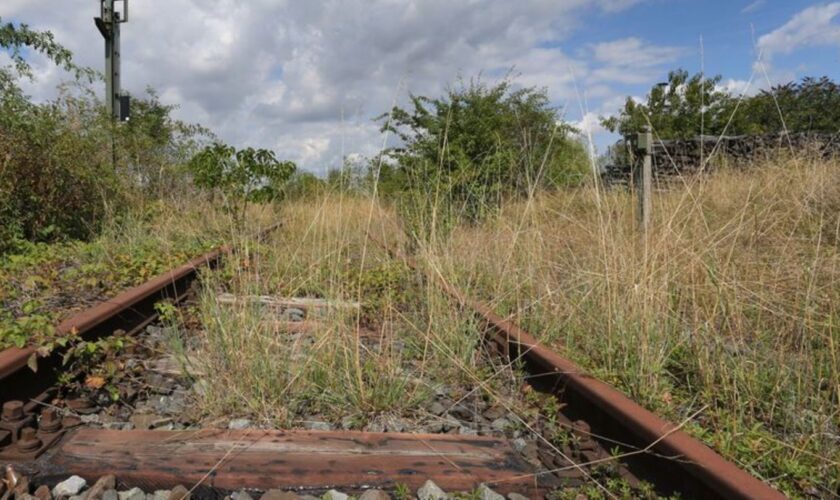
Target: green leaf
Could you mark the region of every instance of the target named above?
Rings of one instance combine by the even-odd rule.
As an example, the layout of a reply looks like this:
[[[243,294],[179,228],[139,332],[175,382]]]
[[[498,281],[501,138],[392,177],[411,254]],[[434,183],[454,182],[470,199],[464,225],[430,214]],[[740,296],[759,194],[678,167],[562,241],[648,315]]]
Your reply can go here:
[[[29,315],[36,311],[41,305],[37,300],[31,300],[24,303],[21,309],[23,313]]]

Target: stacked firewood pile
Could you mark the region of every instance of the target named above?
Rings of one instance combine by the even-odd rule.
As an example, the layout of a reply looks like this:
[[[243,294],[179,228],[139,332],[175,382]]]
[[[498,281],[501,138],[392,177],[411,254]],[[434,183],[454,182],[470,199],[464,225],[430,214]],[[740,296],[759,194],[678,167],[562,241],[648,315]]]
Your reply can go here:
[[[652,156],[654,179],[658,181],[667,181],[674,176],[694,174],[711,171],[723,165],[745,167],[762,160],[773,159],[781,153],[808,154],[826,158],[840,156],[840,134],[795,133],[787,135],[781,134],[732,136],[705,136],[684,140],[669,140],[656,142]],[[622,165],[607,165],[602,172],[603,184],[612,186],[629,184],[632,179],[633,167],[629,161]]]

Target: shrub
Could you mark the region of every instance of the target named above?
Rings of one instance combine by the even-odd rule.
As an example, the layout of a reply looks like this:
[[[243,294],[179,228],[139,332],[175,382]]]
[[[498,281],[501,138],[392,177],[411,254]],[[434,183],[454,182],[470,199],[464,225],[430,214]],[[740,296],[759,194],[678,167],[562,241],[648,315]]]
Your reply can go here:
[[[53,241],[67,239],[87,239],[98,233],[104,222],[136,205],[149,196],[160,197],[186,186],[181,167],[209,133],[203,128],[173,120],[170,115],[174,107],[161,104],[151,89],[147,98],[134,99],[134,115],[130,123],[117,125],[111,121],[91,87],[93,70],[76,67],[72,61],[72,54],[55,41],[52,33],[32,31],[25,25],[3,24],[0,20],[0,47],[9,53],[13,63],[0,69],[0,254],[15,249],[24,241]],[[31,77],[31,69],[23,56],[25,49],[41,52],[56,64],[76,75],[74,81],[61,87],[58,99],[41,104],[34,103],[20,90],[19,79]]]
[[[511,81],[506,79],[496,85],[489,86],[479,80],[473,80],[449,91],[445,97],[434,99],[422,96],[411,96],[412,109],[394,108],[390,114],[379,118],[385,122],[381,130],[395,133],[402,140],[403,146],[387,151],[385,162],[388,182],[402,182],[400,191],[412,193],[399,199],[422,202],[423,206],[410,208],[414,212],[425,212],[447,204],[446,210],[453,211],[469,221],[477,221],[496,211],[506,197],[531,194],[535,189],[579,182],[588,168],[584,148],[573,136],[575,129],[561,121],[560,111],[551,106],[545,90],[530,88],[515,89]]]
[[[61,98],[54,102],[43,105],[33,105],[16,92],[8,92],[0,96],[0,157],[2,161],[0,172],[0,223],[5,229],[0,250],[7,250],[19,239],[42,241],[64,238],[85,238],[96,232],[109,207],[118,197],[120,181],[110,167],[109,152],[105,139],[95,132],[97,125],[95,112],[73,100]]]
[[[242,221],[249,202],[265,202],[274,200],[282,196],[284,184],[290,179],[296,169],[295,163],[288,161],[279,161],[273,152],[263,149],[246,148],[238,151],[234,148],[220,143],[216,143],[205,148],[190,160],[189,169],[197,186],[222,193],[225,208],[229,210],[237,223]]]
[[[326,188],[326,183],[321,179],[309,172],[295,172],[287,182],[284,191],[284,197],[292,199],[309,199],[322,193]]]
[[[701,134],[712,135],[763,134],[789,132],[814,132],[836,134],[840,129],[840,86],[827,77],[816,78],[807,77],[798,82],[779,84],[748,97],[734,95],[720,88],[721,76],[707,78],[700,74],[691,75],[682,69],[669,72],[668,83],[653,85],[644,104],[629,97],[618,114],[601,119],[603,124],[608,130],[628,137],[641,131],[643,126],[650,124],[658,137],[665,139],[687,139]]]

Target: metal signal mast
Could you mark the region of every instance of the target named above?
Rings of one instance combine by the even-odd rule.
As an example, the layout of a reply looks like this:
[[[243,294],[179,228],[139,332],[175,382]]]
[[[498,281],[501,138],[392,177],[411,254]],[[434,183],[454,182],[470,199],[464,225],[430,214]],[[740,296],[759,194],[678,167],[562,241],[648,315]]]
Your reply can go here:
[[[94,18],[96,26],[105,40],[105,54],[106,102],[107,108],[112,118],[119,121],[128,121],[130,116],[130,101],[129,96],[121,91],[120,39],[120,25],[128,21],[129,0],[100,0],[101,6],[101,16]],[[116,10],[115,5],[118,1],[122,3],[122,12]]]

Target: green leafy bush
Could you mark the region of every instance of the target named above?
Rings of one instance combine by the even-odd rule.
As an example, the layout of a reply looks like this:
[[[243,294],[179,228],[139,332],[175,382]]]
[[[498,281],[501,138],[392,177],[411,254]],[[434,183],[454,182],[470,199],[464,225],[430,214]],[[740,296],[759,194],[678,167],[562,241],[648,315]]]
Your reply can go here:
[[[46,241],[62,238],[87,238],[97,231],[110,206],[119,206],[120,180],[110,165],[108,150],[103,138],[96,135],[96,113],[82,101],[66,96],[46,105],[34,105],[14,91],[0,95],[0,200],[0,223],[5,229],[1,235],[0,250],[7,250],[20,240]]]
[[[701,135],[735,135],[792,132],[816,132],[833,134],[840,131],[840,86],[828,77],[815,78],[807,77],[798,82],[780,84],[761,91],[754,96],[742,97],[720,89],[721,75],[707,78],[700,74],[689,75],[687,71],[679,69],[669,73],[668,81],[652,87],[644,103],[637,102],[632,97],[628,97],[623,108],[615,115],[601,119],[603,124],[609,130],[627,137],[641,131],[643,126],[650,124],[657,135],[663,139],[684,139]]]
[[[303,172],[297,171],[289,179],[284,188],[284,197],[291,199],[306,199],[314,197],[320,194],[326,190],[327,185],[324,181],[313,174],[308,172]]]
[[[288,161],[279,161],[273,152],[263,149],[246,148],[238,151],[234,148],[220,143],[216,143],[203,149],[190,160],[189,169],[197,186],[222,194],[225,207],[232,213],[236,221],[242,221],[249,202],[268,202],[282,196],[284,184],[289,180],[296,170],[295,163]]]
[[[24,95],[17,83],[19,78],[32,78],[31,68],[23,55],[25,50],[33,50],[41,53],[66,70],[76,70],[77,74],[84,73],[72,63],[72,54],[55,41],[52,33],[34,31],[24,24],[3,23],[0,18],[0,49],[4,49],[11,57],[11,65],[0,67],[0,253],[10,249],[24,239],[48,239],[60,233],[76,235],[87,232],[89,228],[82,221],[96,220],[100,206],[86,201],[80,204],[78,194],[84,193],[87,198],[99,199],[90,182],[96,177],[88,164],[69,169],[66,160],[57,152],[69,149],[68,136],[73,133],[62,118],[67,109],[63,105],[67,102],[57,102],[46,105],[35,105]],[[89,143],[75,145],[89,158],[92,154]]]
[[[478,221],[495,212],[506,198],[531,194],[537,189],[580,182],[589,168],[585,149],[574,136],[576,130],[563,122],[559,111],[551,105],[545,90],[530,88],[515,89],[511,81],[507,79],[491,87],[477,79],[450,90],[445,97],[435,99],[411,95],[411,110],[394,107],[391,113],[380,117],[383,132],[393,132],[401,140],[402,146],[388,150],[384,159],[375,163],[377,173],[386,183],[388,191],[409,206],[405,211],[427,221],[437,218],[438,213],[455,214],[459,220]],[[420,232],[425,232],[426,222],[420,222]]]
[[[355,265],[348,266],[342,273],[342,282],[345,286],[349,297],[364,297],[362,312],[362,319],[366,324],[375,325],[381,321],[391,309],[405,309],[417,298],[412,295],[415,289],[412,285],[413,276],[401,262],[383,262],[363,269]]]
[[[32,31],[25,25],[4,24],[0,20],[0,50],[5,49],[11,57],[12,63],[0,68],[0,253],[17,251],[25,241],[51,242],[72,239],[89,239],[97,234],[104,225],[133,206],[141,206],[148,198],[159,198],[189,189],[182,167],[210,133],[201,127],[180,122],[171,118],[173,107],[161,104],[151,89],[147,98],[134,99],[132,120],[126,124],[115,124],[106,114],[102,103],[91,86],[93,70],[77,67],[72,61],[72,54],[55,41],[52,33]],[[61,86],[58,98],[45,103],[34,103],[20,88],[19,79],[31,77],[31,69],[23,56],[25,49],[40,52],[76,77],[75,81]]]

